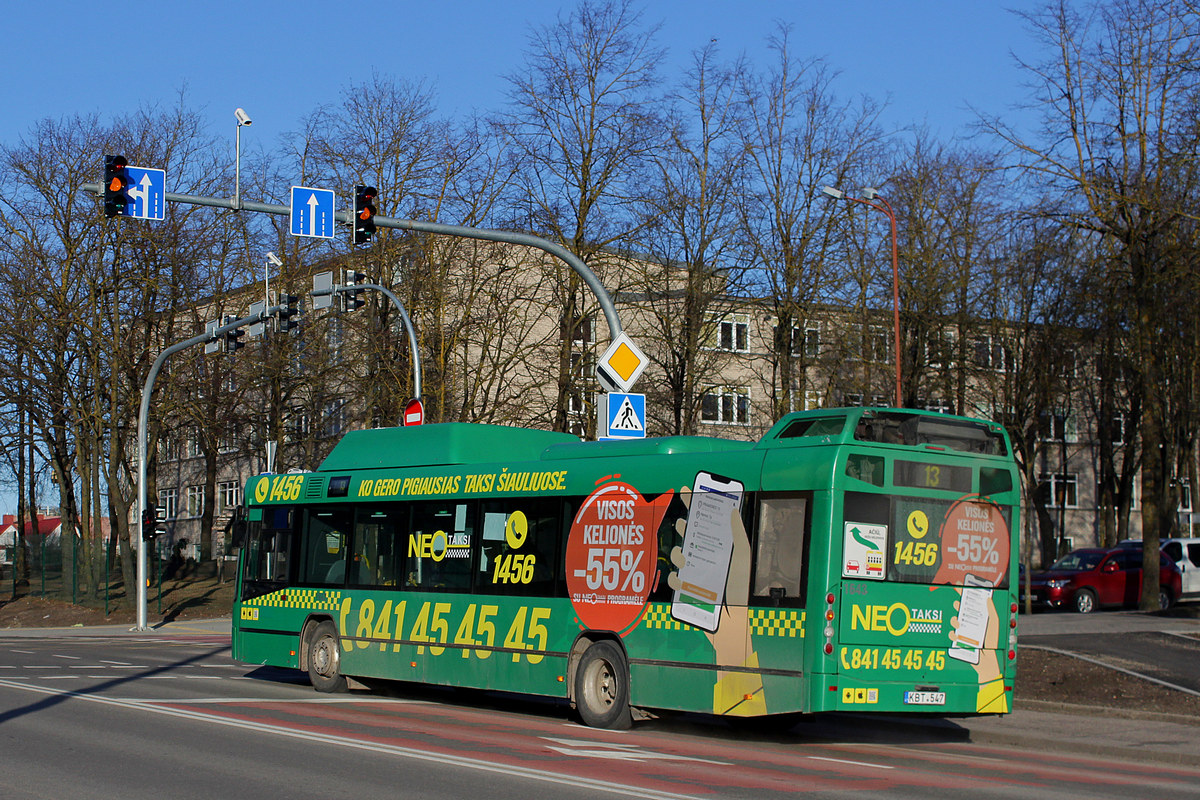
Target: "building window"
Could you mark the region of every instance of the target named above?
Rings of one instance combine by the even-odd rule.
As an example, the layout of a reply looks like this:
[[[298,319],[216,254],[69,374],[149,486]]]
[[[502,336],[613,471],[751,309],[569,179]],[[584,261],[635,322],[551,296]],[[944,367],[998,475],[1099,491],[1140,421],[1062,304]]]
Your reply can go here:
[[[594,341],[593,336],[593,327],[591,315],[577,315],[568,322],[569,329],[563,332],[563,339],[569,334],[573,346],[578,347],[583,347],[590,344]]]
[[[186,444],[186,458],[197,458],[204,456],[201,437],[198,431],[194,430],[188,433]]]
[[[750,396],[748,387],[726,387],[712,390],[704,395],[701,402],[701,421],[711,423],[749,425]]]
[[[239,482],[235,481],[224,481],[217,484],[217,507],[216,511],[218,515],[227,515],[231,513],[234,508],[241,504],[241,486]]]
[[[1057,442],[1076,443],[1078,439],[1078,428],[1075,413],[1056,411],[1044,416],[1045,436],[1043,440]]]
[[[1042,482],[1049,485],[1050,490],[1049,497],[1049,506],[1055,508],[1078,508],[1077,481],[1077,475],[1073,473],[1065,474],[1047,474],[1042,476]]]
[[[166,461],[175,461],[181,459],[182,450],[179,439],[171,435],[164,434],[159,441],[159,455],[161,460]]]
[[[749,352],[749,315],[739,313],[726,315],[718,320],[715,327],[713,349],[735,352]]]
[[[976,338],[973,343],[974,364],[979,368],[1005,372],[1011,368],[1012,360],[1011,350],[997,337],[987,335]]]
[[[170,488],[159,491],[159,505],[165,509],[165,519],[175,519],[178,515],[178,488]]]
[[[228,454],[236,451],[238,446],[236,437],[232,434],[223,434],[218,441],[218,449],[221,454]]]
[[[931,332],[926,345],[926,362],[929,367],[936,369],[954,369],[957,365],[955,357],[955,352],[957,341],[956,332],[950,329]]]
[[[326,437],[332,437],[340,435],[345,430],[345,405],[343,401],[338,400],[326,402],[322,412],[322,435]]]
[[[953,414],[953,405],[947,400],[939,398],[935,398],[918,402],[925,410],[946,414]]]
[[[287,422],[285,426],[285,440],[291,442],[300,441],[308,437],[311,431],[311,419],[307,412],[301,407],[293,407],[288,414]]]
[[[186,487],[187,517],[201,517],[204,511],[205,491],[205,486],[200,485]]]

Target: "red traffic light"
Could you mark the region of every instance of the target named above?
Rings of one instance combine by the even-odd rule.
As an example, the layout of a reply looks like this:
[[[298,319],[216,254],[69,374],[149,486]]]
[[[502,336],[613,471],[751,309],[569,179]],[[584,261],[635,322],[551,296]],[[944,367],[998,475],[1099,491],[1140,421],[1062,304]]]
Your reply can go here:
[[[127,200],[125,192],[128,185],[128,178],[126,170],[127,164],[126,157],[119,155],[105,155],[105,174],[103,188],[105,216],[109,218],[124,214]]]
[[[371,239],[375,232],[375,225],[374,218],[377,212],[373,202],[377,195],[377,188],[369,186],[359,185],[355,189],[353,235],[352,240],[355,244],[366,243]]]

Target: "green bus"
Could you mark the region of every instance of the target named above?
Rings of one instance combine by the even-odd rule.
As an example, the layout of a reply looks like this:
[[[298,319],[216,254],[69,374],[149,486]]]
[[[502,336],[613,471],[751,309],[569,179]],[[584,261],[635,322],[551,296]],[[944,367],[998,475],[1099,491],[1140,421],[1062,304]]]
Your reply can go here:
[[[315,472],[253,476],[246,485],[246,524],[233,617],[233,657],[243,662],[304,670],[318,691],[342,691],[350,678],[410,681],[565,698],[588,726],[628,727],[632,708],[691,711],[745,717],[830,711],[1004,713],[1011,710],[1016,651],[1015,534],[1018,528],[1018,478],[1005,431],[992,422],[913,410],[847,407],[784,416],[758,443],[685,436],[585,443],[568,434],[480,424],[453,423],[348,432]]]

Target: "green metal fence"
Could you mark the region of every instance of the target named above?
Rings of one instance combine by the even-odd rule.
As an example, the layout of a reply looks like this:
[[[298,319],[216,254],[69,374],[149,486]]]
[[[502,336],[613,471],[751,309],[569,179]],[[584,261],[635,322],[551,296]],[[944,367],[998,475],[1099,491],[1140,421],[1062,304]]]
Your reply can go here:
[[[41,537],[23,546],[23,554],[14,546],[0,548],[0,602],[27,597],[39,597],[103,610],[105,616],[122,607],[132,608],[136,595],[136,574],[130,575],[128,581],[123,577],[118,549],[107,544],[99,545],[78,542],[66,560],[60,542]],[[183,581],[231,580],[233,569],[222,562],[196,562],[166,544],[155,541],[148,552],[148,611],[163,611],[164,583],[173,586]],[[136,565],[136,553],[131,560]]]

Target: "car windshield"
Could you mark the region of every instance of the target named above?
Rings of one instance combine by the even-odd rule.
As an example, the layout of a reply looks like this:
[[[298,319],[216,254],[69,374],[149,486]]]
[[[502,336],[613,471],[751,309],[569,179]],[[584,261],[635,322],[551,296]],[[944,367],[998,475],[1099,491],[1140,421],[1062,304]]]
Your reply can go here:
[[[1071,552],[1051,565],[1050,570],[1075,571],[1082,571],[1094,569],[1102,559],[1105,553],[1087,552]]]

